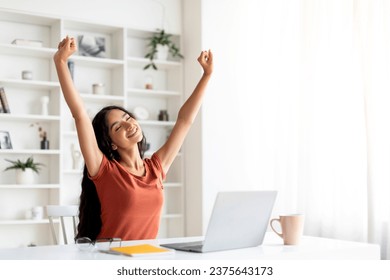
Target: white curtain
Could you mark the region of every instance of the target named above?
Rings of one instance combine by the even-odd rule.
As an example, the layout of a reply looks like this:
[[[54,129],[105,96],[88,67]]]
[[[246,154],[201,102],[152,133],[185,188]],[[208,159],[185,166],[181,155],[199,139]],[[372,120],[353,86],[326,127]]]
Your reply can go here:
[[[361,33],[362,59],[364,67],[364,86],[367,132],[367,142],[368,168],[367,172],[368,208],[368,241],[381,244],[382,259],[390,259],[390,143],[390,31],[390,1],[382,0],[384,1],[359,2],[360,8],[358,16],[362,23],[360,27]]]
[[[310,235],[381,244],[382,258],[390,258],[390,2],[385,0],[271,0],[255,1],[256,0],[237,1],[232,15],[235,28],[231,30],[235,46],[229,48],[237,51],[228,62],[235,67],[234,74],[240,92],[237,97],[238,114],[242,120],[239,130],[249,136],[242,140],[244,161],[255,163],[245,165],[243,177],[256,175],[263,189],[273,185],[279,192],[277,207],[279,212],[304,212],[306,216],[305,234]]]

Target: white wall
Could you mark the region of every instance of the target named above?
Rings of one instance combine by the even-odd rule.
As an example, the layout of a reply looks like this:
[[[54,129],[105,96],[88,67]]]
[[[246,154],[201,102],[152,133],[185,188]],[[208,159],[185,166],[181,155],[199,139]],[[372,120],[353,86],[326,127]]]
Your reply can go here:
[[[274,185],[266,184],[260,181],[261,168],[254,159],[254,155],[259,153],[257,140],[261,136],[259,131],[255,129],[258,102],[256,85],[258,81],[256,71],[256,52],[249,48],[252,43],[253,36],[249,33],[248,22],[243,5],[247,5],[248,1],[233,0],[229,1],[219,0],[192,0],[183,2],[183,27],[184,40],[187,57],[194,57],[202,49],[211,49],[214,54],[215,71],[207,89],[207,93],[197,121],[191,130],[191,136],[187,141],[186,163],[187,169],[186,195],[187,225],[187,235],[197,235],[205,233],[216,195],[218,191],[266,189],[274,189]],[[185,69],[186,95],[190,93],[199,76],[192,62],[187,59],[185,63]]]
[[[202,0],[202,36],[203,44],[214,51],[215,67],[212,81],[208,90],[207,97],[203,106],[202,116],[203,156],[203,222],[206,226],[217,191],[268,189],[274,189],[274,185],[265,185],[260,181],[262,171],[255,157],[259,145],[256,141],[260,133],[256,128],[256,117],[259,99],[256,85],[259,81],[256,72],[256,52],[253,39],[256,34],[249,34],[249,30],[254,28],[247,24],[249,19],[242,13],[246,10],[241,8],[247,1],[234,0],[228,1],[218,0],[210,1]]]
[[[251,90],[246,90],[250,87],[240,84],[241,77],[247,73],[245,69],[240,69],[239,61],[245,49],[246,40],[237,40],[242,34],[243,22],[240,8],[242,1],[237,0],[231,1],[215,0],[211,1],[201,0],[183,1],[183,23],[184,45],[187,57],[185,64],[185,92],[189,96],[200,75],[195,64],[189,59],[197,56],[201,50],[211,49],[214,54],[215,68],[213,76],[208,86],[206,96],[202,108],[186,142],[186,185],[187,235],[197,235],[205,233],[217,191],[230,190],[251,190],[261,188],[258,181],[249,173],[256,167],[249,168],[251,163],[244,161],[244,154],[250,154],[254,147],[248,146],[251,142],[251,131],[246,131],[248,118],[245,114],[245,102],[254,102]]]
[[[0,0],[0,8],[14,9],[18,10],[77,19],[90,20],[95,22],[99,21],[105,24],[119,25],[149,30],[154,30],[162,27],[164,21],[164,27],[169,33],[181,34],[181,0],[84,0]],[[165,11],[165,16],[163,20],[163,11]]]
[[[185,149],[186,183],[185,203],[186,213],[186,235],[191,236],[197,236],[202,235],[203,226],[202,215],[203,210],[202,203],[202,188],[203,184],[202,165],[203,158],[202,153],[202,109],[201,109],[187,137],[184,145]],[[187,98],[192,92],[201,75],[201,68],[197,62],[196,59],[202,49],[201,1],[196,0],[194,1],[185,1],[183,4],[182,16],[183,20],[183,43],[185,51],[184,69],[185,77],[184,90]]]

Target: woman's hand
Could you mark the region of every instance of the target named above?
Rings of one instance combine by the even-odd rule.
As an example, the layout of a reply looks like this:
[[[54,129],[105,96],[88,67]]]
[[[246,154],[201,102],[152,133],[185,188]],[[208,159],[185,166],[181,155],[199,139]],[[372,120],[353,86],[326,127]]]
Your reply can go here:
[[[202,51],[200,55],[197,60],[199,60],[198,61],[202,67],[204,72],[204,74],[209,75],[212,73],[213,69],[213,55],[210,49],[209,51]]]
[[[77,47],[75,41],[76,40],[72,37],[68,37],[68,36],[62,40],[58,45],[58,50],[55,54],[54,56],[54,60],[57,62],[61,61],[66,62],[71,55],[75,52],[77,51]]]

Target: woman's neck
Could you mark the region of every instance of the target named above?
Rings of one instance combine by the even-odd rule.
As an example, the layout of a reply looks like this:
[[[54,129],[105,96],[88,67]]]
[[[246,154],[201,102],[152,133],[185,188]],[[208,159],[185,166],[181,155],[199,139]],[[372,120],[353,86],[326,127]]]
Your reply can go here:
[[[137,149],[133,149],[129,151],[124,152],[120,152],[120,158],[119,163],[128,170],[132,173],[142,173],[143,175],[144,169],[144,163],[139,153],[138,146]]]

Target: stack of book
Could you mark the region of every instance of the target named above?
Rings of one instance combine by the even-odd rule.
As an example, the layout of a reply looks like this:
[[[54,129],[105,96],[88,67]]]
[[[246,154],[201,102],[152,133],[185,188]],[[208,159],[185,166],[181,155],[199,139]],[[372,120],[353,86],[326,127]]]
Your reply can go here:
[[[0,87],[0,113],[10,113],[10,110],[8,102],[5,91],[3,87]]]
[[[13,44],[23,46],[40,47],[44,46],[43,45],[43,42],[38,40],[34,40],[20,39],[16,39],[11,42],[11,44]]]

